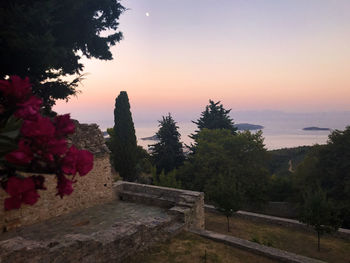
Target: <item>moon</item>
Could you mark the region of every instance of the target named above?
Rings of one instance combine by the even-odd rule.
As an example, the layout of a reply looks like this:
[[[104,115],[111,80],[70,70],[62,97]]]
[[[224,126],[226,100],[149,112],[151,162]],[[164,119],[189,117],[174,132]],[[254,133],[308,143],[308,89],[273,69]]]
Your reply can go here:
[[[145,14],[148,18],[150,16],[149,12],[146,12]]]

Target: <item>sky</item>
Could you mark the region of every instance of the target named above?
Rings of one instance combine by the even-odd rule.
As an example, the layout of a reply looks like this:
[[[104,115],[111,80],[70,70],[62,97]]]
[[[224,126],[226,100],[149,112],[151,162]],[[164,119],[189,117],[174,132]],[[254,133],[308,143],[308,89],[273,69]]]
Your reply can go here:
[[[120,29],[124,35],[124,39],[111,49],[115,60],[105,61],[83,58],[82,62],[85,66],[86,77],[80,88],[82,92],[68,102],[58,102],[54,109],[60,113],[70,112],[73,117],[83,121],[112,120],[115,100],[121,90],[128,92],[134,120],[141,122],[150,118],[159,119],[170,111],[177,118],[197,117],[207,104],[209,99],[222,102],[226,108],[230,108],[234,111],[276,110],[290,112],[309,112],[350,111],[350,0],[125,0],[121,3],[128,8],[120,18]]]

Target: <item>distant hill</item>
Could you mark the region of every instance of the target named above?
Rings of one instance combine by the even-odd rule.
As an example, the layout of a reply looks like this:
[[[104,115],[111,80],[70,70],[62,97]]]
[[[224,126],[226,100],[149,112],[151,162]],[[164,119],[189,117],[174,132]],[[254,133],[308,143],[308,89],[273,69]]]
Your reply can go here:
[[[323,128],[317,127],[311,126],[313,127],[306,127],[302,129],[305,131],[328,131],[331,129],[329,128]]]
[[[149,140],[158,141],[159,140],[157,136],[158,135],[153,135],[153,136],[141,138],[141,140]]]
[[[298,165],[303,161],[305,157],[308,153],[314,146],[301,146],[299,147],[289,148],[285,148],[281,149],[268,151],[269,156],[270,156],[268,164],[269,169],[271,175],[275,174],[277,176],[281,176],[290,175],[292,170],[295,170]]]
[[[234,124],[235,128],[236,126],[238,130],[260,130],[264,128],[264,126],[252,124],[246,123],[241,123],[237,124]]]

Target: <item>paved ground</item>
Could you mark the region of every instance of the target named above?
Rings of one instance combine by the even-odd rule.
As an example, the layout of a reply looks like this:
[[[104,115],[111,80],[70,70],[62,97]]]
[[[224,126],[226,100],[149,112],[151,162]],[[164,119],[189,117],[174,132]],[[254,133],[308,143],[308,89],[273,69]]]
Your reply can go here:
[[[141,205],[140,204],[125,202],[113,202],[97,206],[78,212],[57,217],[49,220],[0,235],[0,240],[8,239],[12,237],[19,236],[28,239],[41,241],[58,238],[67,234],[84,234],[88,235],[95,232],[108,229],[112,226],[126,224],[138,225],[143,224],[147,225],[158,224],[168,220],[169,217],[165,211],[165,210],[157,207]]]

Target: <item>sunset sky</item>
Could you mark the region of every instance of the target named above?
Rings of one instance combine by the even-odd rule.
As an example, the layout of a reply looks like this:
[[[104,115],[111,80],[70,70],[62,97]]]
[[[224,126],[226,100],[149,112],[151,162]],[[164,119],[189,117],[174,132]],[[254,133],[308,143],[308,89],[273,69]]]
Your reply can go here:
[[[138,120],[151,116],[157,119],[169,112],[179,117],[198,116],[210,99],[221,100],[224,105],[234,111],[267,109],[294,112],[339,111],[350,110],[350,0],[125,0],[121,3],[129,9],[121,16],[120,29],[124,35],[124,40],[111,49],[114,56],[114,61],[104,61],[83,59],[86,77],[81,88],[82,93],[68,102],[60,102],[54,109],[60,113],[71,112],[73,117],[88,121],[113,119],[115,97],[123,90],[128,92],[134,118]]]

